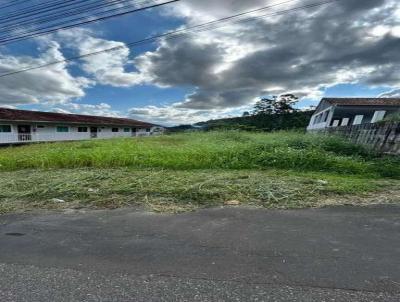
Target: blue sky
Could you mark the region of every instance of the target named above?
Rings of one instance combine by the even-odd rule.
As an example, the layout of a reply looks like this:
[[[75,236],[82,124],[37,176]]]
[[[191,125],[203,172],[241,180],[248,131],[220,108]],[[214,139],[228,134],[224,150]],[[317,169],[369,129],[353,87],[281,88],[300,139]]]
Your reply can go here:
[[[0,47],[0,73],[8,72],[115,46],[122,46],[119,51],[4,78],[0,78],[0,106],[39,110],[129,117],[169,125],[196,122],[213,118],[239,115],[244,111],[250,110],[254,102],[261,97],[290,92],[302,97],[298,106],[302,108],[315,105],[321,97],[359,97],[398,96],[400,85],[399,65],[400,13],[399,3],[393,0],[363,1],[346,1],[316,8],[250,22],[229,24],[221,28],[194,34],[181,39],[162,40],[136,48],[128,48],[125,43],[173,30],[181,26],[197,24],[272,4],[277,4],[278,0],[224,1],[210,1],[183,0],[174,4],[113,19],[92,25],[65,31],[24,42],[20,42]],[[302,5],[305,1],[292,1],[267,11],[271,13]]]

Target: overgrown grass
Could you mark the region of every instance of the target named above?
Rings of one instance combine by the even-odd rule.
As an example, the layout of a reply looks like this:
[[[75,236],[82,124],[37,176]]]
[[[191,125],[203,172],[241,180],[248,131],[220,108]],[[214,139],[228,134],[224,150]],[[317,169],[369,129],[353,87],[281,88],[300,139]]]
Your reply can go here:
[[[33,170],[25,170],[1,173],[2,179],[0,183],[0,213],[40,209],[103,208],[113,208],[125,206],[140,205],[159,212],[180,212],[205,207],[224,205],[225,201],[238,200],[243,205],[249,205],[281,209],[292,208],[315,207],[329,205],[398,202],[400,195],[400,181],[367,179],[351,176],[338,176],[321,173],[312,173],[290,172],[279,170],[262,171],[248,170],[195,170],[185,171],[163,170],[139,170],[127,168],[109,169],[81,169]]]
[[[241,203],[271,208],[288,208],[311,207],[336,204],[351,204],[383,202],[400,202],[400,162],[398,158],[377,155],[360,146],[352,144],[340,138],[304,134],[295,132],[255,133],[229,131],[224,132],[196,133],[137,139],[123,139],[60,143],[38,144],[0,149],[0,213],[33,209],[51,209],[89,207],[111,208],[129,205],[144,205],[156,211],[177,212],[209,206],[221,205],[230,200],[237,200]]]
[[[181,170],[206,169],[278,169],[298,171],[330,172],[368,177],[385,177],[400,178],[400,159],[379,156],[370,152],[364,148],[350,143],[337,137],[319,136],[293,132],[259,133],[251,133],[231,131],[221,132],[179,134],[168,136],[137,139],[118,139],[112,140],[41,144],[0,149],[0,171],[9,171],[36,168],[79,168],[88,167],[103,168],[130,167],[139,169],[150,168]]]

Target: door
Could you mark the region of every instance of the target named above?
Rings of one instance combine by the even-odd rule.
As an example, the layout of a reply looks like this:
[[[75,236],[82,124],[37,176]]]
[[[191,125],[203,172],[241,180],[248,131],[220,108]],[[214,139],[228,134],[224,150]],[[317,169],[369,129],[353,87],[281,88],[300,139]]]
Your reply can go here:
[[[19,125],[17,126],[18,130],[18,140],[21,141],[31,141],[32,139],[31,130],[31,126],[29,125]]]
[[[97,138],[98,136],[98,128],[96,127],[91,127],[90,130],[91,138]]]

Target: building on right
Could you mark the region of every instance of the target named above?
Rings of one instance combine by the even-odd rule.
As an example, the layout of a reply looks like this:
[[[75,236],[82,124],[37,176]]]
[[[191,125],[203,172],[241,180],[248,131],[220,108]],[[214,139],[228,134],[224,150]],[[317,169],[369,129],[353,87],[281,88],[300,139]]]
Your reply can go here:
[[[356,125],[366,124],[379,122],[389,115],[392,114],[400,113],[400,98],[323,98],[317,107],[315,112],[311,118],[309,125],[307,129],[309,131],[327,129],[325,128]]]

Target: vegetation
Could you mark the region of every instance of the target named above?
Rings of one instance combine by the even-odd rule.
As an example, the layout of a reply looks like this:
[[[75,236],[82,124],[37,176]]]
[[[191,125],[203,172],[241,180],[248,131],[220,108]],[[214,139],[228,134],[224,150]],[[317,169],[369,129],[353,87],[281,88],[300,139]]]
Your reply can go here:
[[[400,198],[400,185],[398,181],[387,179],[383,180],[367,179],[361,177],[333,175],[325,173],[306,173],[277,170],[260,171],[256,170],[193,170],[181,171],[154,169],[140,170],[128,168],[105,169],[93,168],[80,169],[24,170],[1,173],[0,192],[0,213],[40,209],[113,208],[136,205],[160,212],[180,212],[205,207],[224,205],[225,201],[238,200],[243,205],[248,205],[279,209],[311,207],[344,204],[361,204],[398,202]]]
[[[353,174],[384,177],[400,177],[400,165],[394,165],[393,160],[398,163],[397,159],[376,156],[360,146],[354,145],[338,137],[333,137],[310,135],[298,132],[254,133],[231,131],[221,132],[181,134],[176,135],[137,139],[122,139],[61,143],[40,144],[9,148],[0,150],[0,170],[6,171],[30,168],[77,168],[88,167],[107,168],[124,167],[174,169],[186,170],[191,169],[263,169],[276,168],[303,171],[336,172],[344,174]]]
[[[300,207],[365,201],[365,195],[379,194],[378,201],[399,199],[400,185],[400,159],[392,157],[380,156],[337,137],[309,135],[299,132],[256,133],[233,131],[217,132],[200,132],[148,138],[103,140],[78,142],[38,144],[0,149],[0,212],[5,212],[35,208],[64,208],[88,206],[101,207],[112,207],[135,204],[143,204],[159,211],[178,211],[213,205],[220,205],[229,200],[238,200],[242,203],[278,208]],[[391,189],[390,194],[384,193]]]
[[[201,126],[207,130],[232,130],[255,131],[261,131],[268,132],[282,130],[303,130],[307,127],[313,112],[309,111],[304,112],[298,111],[297,112],[276,114],[266,114],[262,113],[255,115],[245,115],[241,117],[213,120],[207,121],[209,122],[198,123],[197,126]]]
[[[252,113],[245,111],[242,117],[231,118],[212,120],[205,122],[198,123],[194,125],[182,125],[169,128],[170,132],[194,131],[203,130],[215,131],[216,130],[230,130],[255,131],[263,131],[268,132],[282,130],[304,130],[308,125],[310,119],[313,113],[313,110],[301,111],[294,107],[298,101],[298,97],[292,94],[284,94],[277,96],[273,96],[270,98],[264,98],[258,101],[254,106],[254,110]]]
[[[284,94],[279,96],[274,96],[271,98],[263,98],[256,103],[254,107],[254,115],[265,114],[263,115],[284,114],[292,113],[298,111],[294,106],[298,101],[298,97],[292,94]]]
[[[400,122],[400,112],[397,112],[395,113],[390,114],[382,121],[387,122]]]

